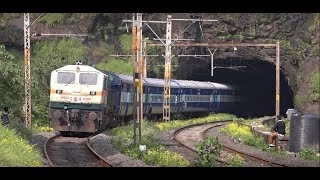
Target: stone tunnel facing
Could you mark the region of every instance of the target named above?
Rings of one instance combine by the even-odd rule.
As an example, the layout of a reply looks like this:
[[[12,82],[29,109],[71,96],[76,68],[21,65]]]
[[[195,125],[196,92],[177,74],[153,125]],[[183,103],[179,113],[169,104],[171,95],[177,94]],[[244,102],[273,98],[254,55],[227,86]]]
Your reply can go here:
[[[275,112],[276,73],[276,67],[274,63],[256,59],[242,59],[231,57],[224,59],[215,59],[213,65],[214,65],[213,76],[211,76],[211,61],[204,60],[199,63],[199,59],[192,58],[191,63],[193,68],[192,72],[188,75],[187,79],[190,79],[200,81],[210,81],[234,85],[240,88],[242,95],[246,97],[248,101],[246,105],[238,108],[237,116],[246,118],[251,117],[274,116]],[[280,71],[280,114],[285,117],[287,109],[294,108],[293,97],[292,91],[281,69]]]

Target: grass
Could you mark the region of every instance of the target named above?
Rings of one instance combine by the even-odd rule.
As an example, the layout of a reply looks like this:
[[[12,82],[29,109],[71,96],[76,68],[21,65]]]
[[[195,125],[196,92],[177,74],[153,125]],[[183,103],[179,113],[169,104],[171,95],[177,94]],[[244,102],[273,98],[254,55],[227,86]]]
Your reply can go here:
[[[229,167],[243,167],[245,165],[245,161],[244,158],[243,158],[237,154],[233,155],[229,154],[227,157],[227,160],[226,160]]]
[[[126,126],[117,127],[111,130],[114,137],[113,143],[119,150],[121,152],[126,155],[136,159],[140,159],[146,163],[150,165],[165,167],[184,167],[191,166],[190,162],[180,155],[176,153],[171,152],[161,145],[158,139],[156,139],[156,135],[162,132],[171,130],[180,127],[193,124],[205,122],[212,122],[227,119],[237,118],[233,115],[227,114],[215,114],[207,117],[201,118],[196,118],[188,120],[177,120],[164,123],[145,121],[143,122],[142,131],[141,129],[142,135],[140,145],[146,145],[147,149],[146,151],[140,151],[138,145],[134,145],[133,140],[133,126],[134,125],[130,124]]]
[[[154,133],[160,131],[154,130],[155,126],[152,122],[145,121],[143,124],[142,131],[143,133],[141,141],[139,144],[146,145],[147,149],[145,152],[139,150],[139,145],[134,145],[133,140],[133,131],[132,124],[125,126],[114,128],[112,131],[113,135],[117,137],[114,139],[113,144],[124,154],[136,159],[142,159],[146,164],[159,166],[164,167],[185,167],[190,165],[190,163],[180,155],[176,153],[173,153],[164,148],[156,138],[154,138]]]
[[[31,145],[29,144],[27,140],[22,137],[17,131],[18,130],[8,128],[1,125],[0,126],[0,167],[39,167],[42,165],[40,153]]]
[[[98,64],[97,65],[97,69],[105,70],[106,71],[110,71],[116,73],[124,74],[128,75],[132,75],[133,71],[133,68],[130,62],[126,62],[120,59],[116,58],[112,59],[109,59],[109,60],[105,62],[101,62]]]
[[[312,160],[320,162],[320,156],[318,155],[317,154],[315,149],[311,147],[307,147],[305,148],[304,148],[298,152],[298,156],[304,159],[308,160]]]
[[[236,116],[231,114],[219,113],[220,114],[215,114],[207,116],[208,117],[195,118],[187,120],[177,120],[168,122],[158,123],[155,126],[162,132],[181,127],[194,124],[201,123],[213,122],[223,120],[229,119],[228,120],[236,119]]]
[[[269,152],[273,154],[274,155],[283,155],[286,154],[282,151],[275,148],[268,148],[268,147],[263,138],[260,136],[255,135],[251,132],[250,127],[246,126],[247,125],[242,125],[236,122],[234,122],[227,125],[223,128],[221,130],[222,133],[229,135],[237,140],[241,143],[245,144],[246,145],[252,146],[263,151]]]
[[[228,124],[223,128],[222,127],[221,132],[227,134],[231,136],[237,140],[241,143],[258,148],[258,149],[265,150],[267,149],[267,146],[262,137],[258,136],[255,135],[251,132],[250,127],[239,124],[235,122]]]

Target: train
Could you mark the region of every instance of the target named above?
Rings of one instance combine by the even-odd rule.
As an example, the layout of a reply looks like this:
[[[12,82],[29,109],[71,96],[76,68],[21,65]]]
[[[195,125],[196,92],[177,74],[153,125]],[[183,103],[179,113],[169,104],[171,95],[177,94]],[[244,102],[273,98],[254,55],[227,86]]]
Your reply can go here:
[[[126,75],[105,71],[99,70],[94,67],[89,65],[76,64],[74,65],[67,65],[51,71],[50,88],[49,117],[50,127],[64,135],[75,133],[95,133],[111,127],[128,123],[133,118],[133,100],[134,96],[133,91],[133,77]],[[240,91],[237,87],[231,85],[213,82],[205,82],[186,80],[180,80],[170,79],[170,116],[174,118],[188,117],[215,112],[223,112],[234,113],[243,101]],[[143,78],[143,115],[151,120],[158,120],[162,118],[163,110],[163,102],[164,80],[155,78]]]

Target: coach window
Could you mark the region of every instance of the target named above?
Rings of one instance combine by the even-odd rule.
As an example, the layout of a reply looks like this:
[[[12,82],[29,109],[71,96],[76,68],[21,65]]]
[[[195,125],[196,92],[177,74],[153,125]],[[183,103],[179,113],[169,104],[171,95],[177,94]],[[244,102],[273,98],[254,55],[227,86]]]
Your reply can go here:
[[[74,84],[75,82],[75,73],[67,72],[58,72],[57,79],[57,83],[62,84]]]
[[[89,85],[96,85],[97,83],[97,74],[89,73],[80,73],[80,84]]]

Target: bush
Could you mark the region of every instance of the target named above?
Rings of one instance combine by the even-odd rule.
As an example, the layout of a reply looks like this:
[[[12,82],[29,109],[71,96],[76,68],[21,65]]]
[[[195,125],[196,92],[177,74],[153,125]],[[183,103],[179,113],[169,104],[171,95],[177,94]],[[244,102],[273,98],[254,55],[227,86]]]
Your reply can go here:
[[[217,138],[209,137],[208,139],[199,143],[197,147],[198,151],[198,166],[211,167],[212,167],[216,164],[215,163],[216,158],[220,157],[221,149],[222,149],[222,145],[219,143]]]

